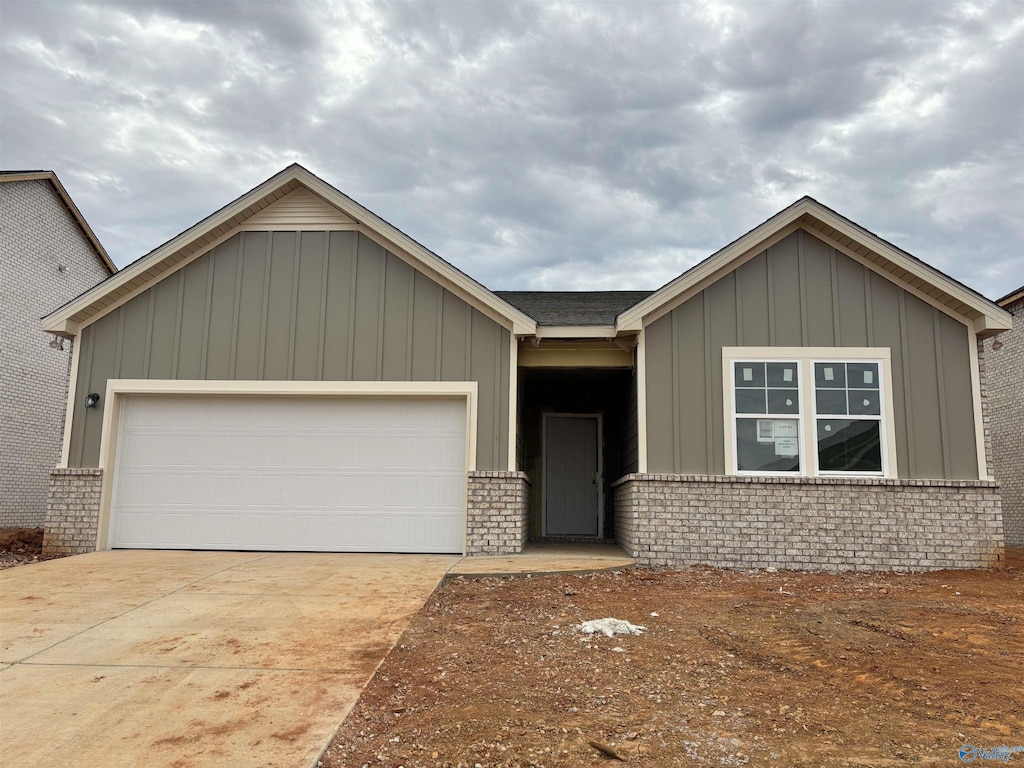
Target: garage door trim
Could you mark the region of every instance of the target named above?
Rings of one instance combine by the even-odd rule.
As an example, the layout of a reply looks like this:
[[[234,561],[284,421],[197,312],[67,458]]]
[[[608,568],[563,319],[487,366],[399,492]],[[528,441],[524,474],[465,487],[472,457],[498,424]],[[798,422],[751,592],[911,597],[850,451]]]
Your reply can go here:
[[[108,381],[103,407],[99,468],[103,469],[96,550],[109,550],[109,528],[122,398],[133,395],[172,395],[189,396],[231,395],[235,396],[336,398],[342,397],[421,398],[461,398],[466,404],[466,451],[465,466],[467,474],[476,469],[476,447],[478,384],[474,382],[378,382],[196,381],[125,379],[113,379]],[[466,499],[463,499],[463,539],[465,552],[466,528]]]

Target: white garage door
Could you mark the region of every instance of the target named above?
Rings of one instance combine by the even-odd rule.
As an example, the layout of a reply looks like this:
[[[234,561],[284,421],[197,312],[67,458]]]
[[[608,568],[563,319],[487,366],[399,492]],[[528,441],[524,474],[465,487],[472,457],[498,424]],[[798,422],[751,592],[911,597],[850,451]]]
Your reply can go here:
[[[437,398],[183,396],[140,396],[123,397],[111,504],[110,547],[143,548],[406,552],[461,552],[463,548],[463,513],[466,495],[465,400]]]

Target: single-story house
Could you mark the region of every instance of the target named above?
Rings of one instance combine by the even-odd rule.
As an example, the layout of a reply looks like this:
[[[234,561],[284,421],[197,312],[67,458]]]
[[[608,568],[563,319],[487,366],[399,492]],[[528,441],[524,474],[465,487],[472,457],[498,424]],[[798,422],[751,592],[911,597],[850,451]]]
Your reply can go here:
[[[45,333],[38,325],[41,313],[76,297],[116,271],[116,267],[54,171],[49,170],[0,170],[0,393],[0,436],[0,527],[42,527],[46,515],[51,470],[60,456],[72,344]]]
[[[1006,545],[1024,548],[1024,333],[1019,326],[984,340],[984,375],[990,400],[992,457],[993,473],[1000,486]],[[1020,286],[995,302],[1016,318],[1024,316],[1024,286]]]
[[[46,546],[52,553],[122,548],[512,553],[529,540],[615,541],[640,563],[819,568],[926,568],[992,565],[1004,550],[999,494],[989,470],[978,339],[1011,326],[1010,315],[990,301],[808,197],[800,200],[654,292],[543,293],[491,291],[308,171],[293,165],[47,317],[43,329],[77,342],[62,461],[53,473]]]

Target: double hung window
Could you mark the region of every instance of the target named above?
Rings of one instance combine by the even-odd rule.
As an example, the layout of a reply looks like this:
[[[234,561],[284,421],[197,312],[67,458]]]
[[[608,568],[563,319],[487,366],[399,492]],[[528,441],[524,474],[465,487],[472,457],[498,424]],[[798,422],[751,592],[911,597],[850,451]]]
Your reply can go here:
[[[726,441],[729,473],[808,476],[894,476],[894,442],[891,424],[891,395],[886,389],[889,349],[726,348],[723,352],[726,389]]]

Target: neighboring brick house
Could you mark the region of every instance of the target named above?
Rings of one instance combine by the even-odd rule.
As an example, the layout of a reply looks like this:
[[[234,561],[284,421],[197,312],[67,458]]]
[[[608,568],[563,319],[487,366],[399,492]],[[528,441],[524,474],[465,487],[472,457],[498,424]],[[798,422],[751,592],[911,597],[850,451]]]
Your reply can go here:
[[[1024,330],[1014,328],[984,341],[984,361],[989,403],[993,474],[1000,483],[1006,543],[1010,546],[1024,546]],[[1024,285],[996,301],[999,305],[1016,317],[1021,317],[1024,312]]]
[[[70,362],[74,343],[45,333],[39,325],[40,316],[60,306],[117,271],[112,261],[52,171],[0,171],[0,389],[0,423],[4,424],[0,450],[0,526],[41,527],[44,521],[49,490],[49,471],[60,462]]]

